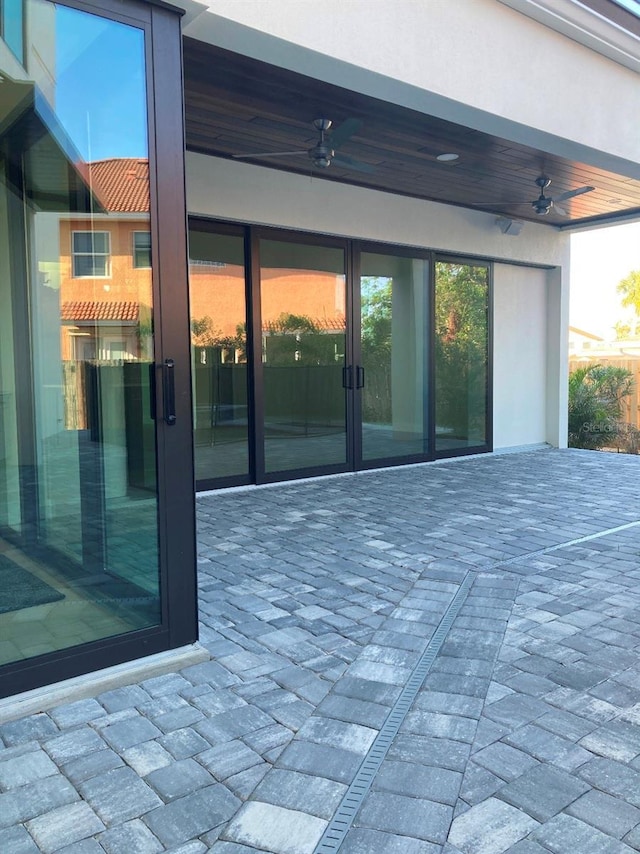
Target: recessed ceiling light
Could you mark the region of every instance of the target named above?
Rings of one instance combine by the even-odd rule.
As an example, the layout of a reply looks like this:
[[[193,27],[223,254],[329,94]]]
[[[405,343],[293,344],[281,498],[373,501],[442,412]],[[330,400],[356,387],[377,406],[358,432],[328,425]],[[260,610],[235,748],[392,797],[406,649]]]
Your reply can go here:
[[[436,156],[436,159],[441,162],[453,162],[459,159],[459,154],[448,152],[450,153],[442,153]]]

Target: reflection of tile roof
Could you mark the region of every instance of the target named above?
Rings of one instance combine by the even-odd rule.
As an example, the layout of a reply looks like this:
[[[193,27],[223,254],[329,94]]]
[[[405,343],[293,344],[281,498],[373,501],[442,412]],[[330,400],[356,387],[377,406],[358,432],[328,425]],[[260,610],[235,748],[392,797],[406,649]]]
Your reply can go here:
[[[340,315],[333,317],[313,317],[303,316],[305,321],[314,326],[317,331],[328,333],[336,333],[343,332],[346,327],[346,322],[344,316]],[[263,323],[263,332],[269,332],[272,334],[278,334],[284,331],[285,333],[294,333],[296,330],[287,326],[283,329],[281,317],[276,319],[266,320]]]
[[[86,178],[108,212],[150,212],[149,190],[149,175],[148,160],[139,158],[113,158],[86,164]]]
[[[122,301],[118,302],[88,301],[75,301],[73,302],[65,302],[62,307],[61,320],[66,321],[80,322],[93,321],[139,321],[139,304],[135,302]]]

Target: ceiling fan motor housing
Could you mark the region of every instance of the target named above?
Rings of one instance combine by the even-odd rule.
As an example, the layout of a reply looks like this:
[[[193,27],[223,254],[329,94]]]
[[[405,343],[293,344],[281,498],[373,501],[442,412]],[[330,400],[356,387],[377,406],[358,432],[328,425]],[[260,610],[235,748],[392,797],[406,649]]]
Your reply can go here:
[[[536,213],[541,216],[548,214],[553,206],[553,200],[542,196],[531,203]]]
[[[331,160],[335,153],[328,145],[323,142],[317,145],[309,151],[309,157],[316,166],[320,168],[328,168],[331,163]]]

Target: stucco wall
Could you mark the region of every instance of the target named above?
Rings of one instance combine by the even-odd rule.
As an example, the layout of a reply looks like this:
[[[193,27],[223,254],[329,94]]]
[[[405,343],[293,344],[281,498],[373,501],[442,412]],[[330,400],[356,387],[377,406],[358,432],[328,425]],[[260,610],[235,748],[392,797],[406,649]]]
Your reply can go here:
[[[495,224],[495,215],[350,186],[308,176],[302,176],[193,153],[186,152],[188,212],[225,219],[382,241],[554,266],[565,262],[570,238],[552,228],[526,222],[519,237],[502,234]]]
[[[430,248],[446,252],[489,257],[505,261],[544,265],[549,269],[530,268],[503,263],[495,264],[494,339],[494,447],[499,448],[542,442],[563,445],[566,428],[566,359],[565,346],[568,298],[569,236],[553,229],[527,222],[518,237],[501,234],[492,215],[388,194],[189,153],[187,157],[187,195],[190,214]]]
[[[571,38],[495,0],[324,0],[320,7],[314,0],[278,0],[277,4],[256,0],[207,0],[198,4],[185,0],[190,9],[182,28],[186,35],[367,94],[553,152],[640,176],[640,138],[633,122],[621,121],[621,117],[640,114],[638,74]],[[559,13],[574,0],[556,0]]]
[[[547,271],[496,263],[494,272],[494,449],[547,441],[546,405],[547,312]]]

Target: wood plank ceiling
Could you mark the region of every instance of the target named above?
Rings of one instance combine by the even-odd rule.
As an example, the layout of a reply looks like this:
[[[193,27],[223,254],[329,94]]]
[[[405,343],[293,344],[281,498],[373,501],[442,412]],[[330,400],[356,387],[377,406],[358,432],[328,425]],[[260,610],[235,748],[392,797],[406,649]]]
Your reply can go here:
[[[243,161],[329,180],[491,212],[506,217],[564,227],[640,211],[640,181],[537,150],[244,57],[192,39],[185,39],[184,51],[185,73],[186,136],[187,149],[223,158],[243,155]],[[335,130],[348,118],[357,118],[362,124],[335,153],[372,167],[370,172],[356,171],[334,161],[326,170],[314,166],[307,154],[265,158],[261,153],[310,149],[318,140],[312,121],[321,117],[331,119]],[[545,195],[553,197],[585,185],[596,189],[560,203],[566,214],[562,216],[553,207],[547,216],[539,216],[530,204],[540,194],[535,181],[542,173],[553,181]],[[436,158],[446,152],[460,155],[456,161],[444,164]]]

